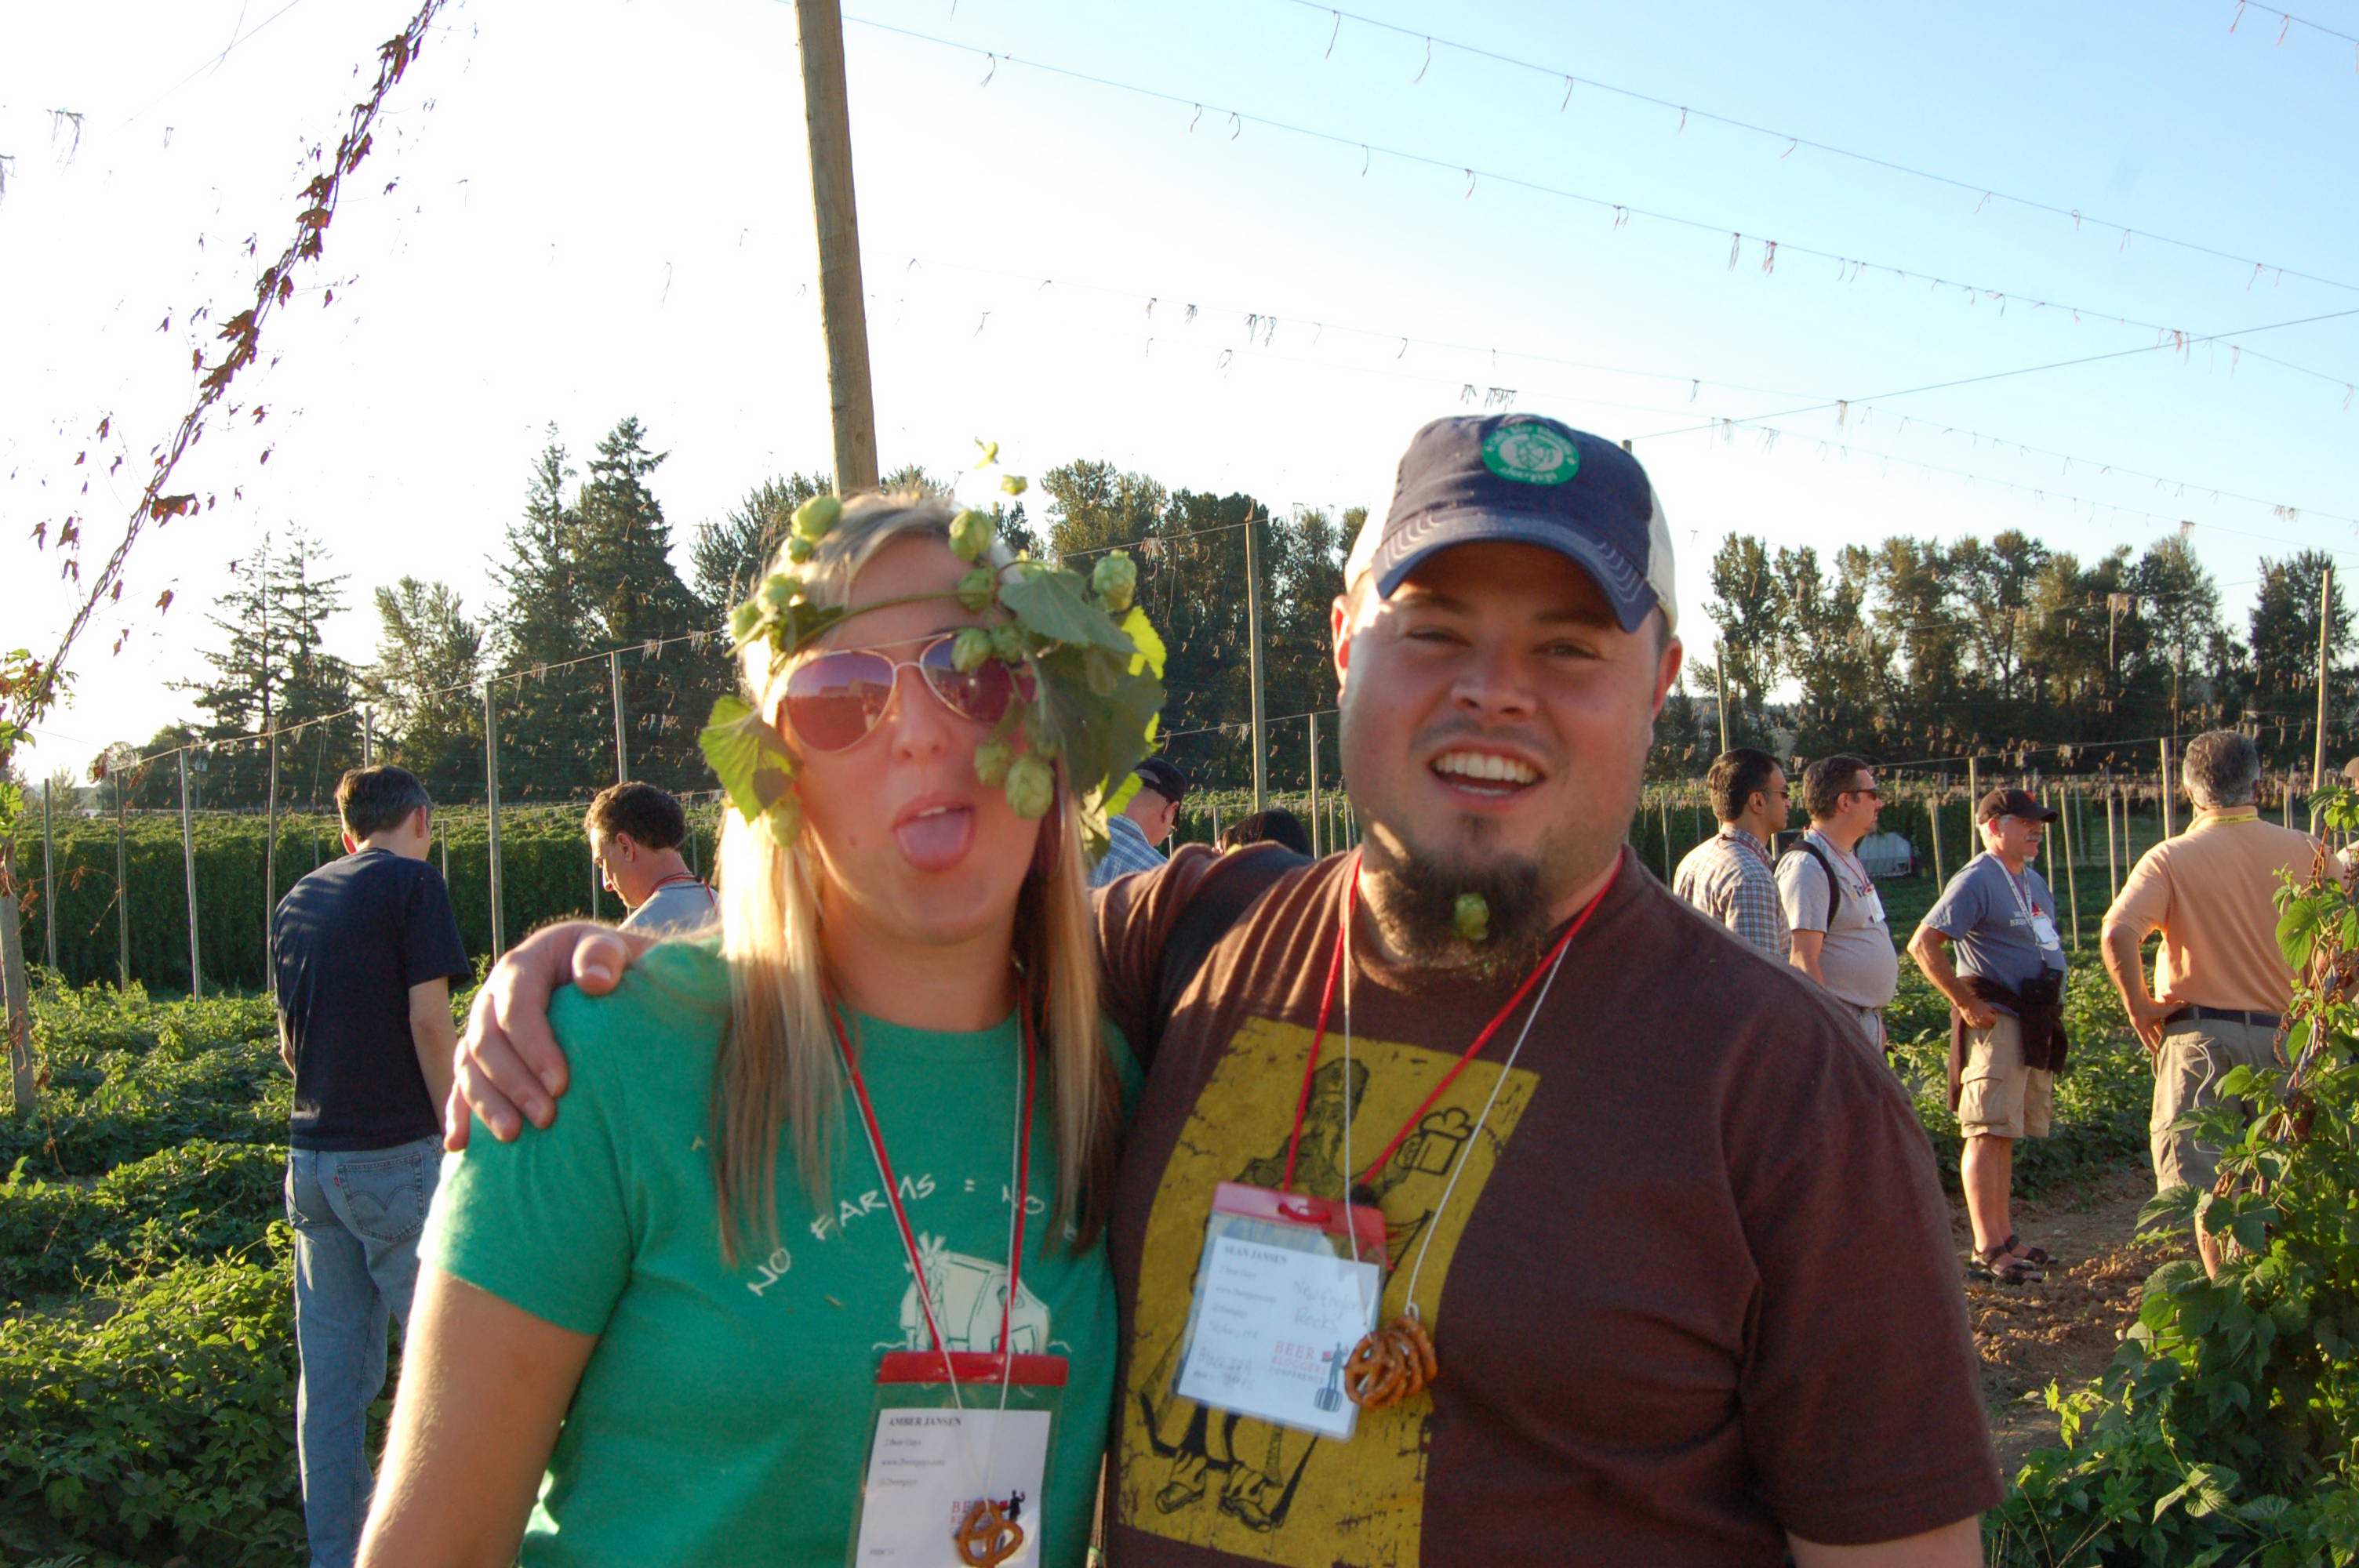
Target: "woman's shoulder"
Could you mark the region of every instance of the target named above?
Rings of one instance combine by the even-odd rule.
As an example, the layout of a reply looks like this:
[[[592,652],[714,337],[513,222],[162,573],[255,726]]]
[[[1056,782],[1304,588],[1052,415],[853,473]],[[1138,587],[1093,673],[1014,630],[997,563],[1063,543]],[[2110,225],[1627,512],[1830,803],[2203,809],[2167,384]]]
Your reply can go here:
[[[611,1065],[636,1083],[678,1076],[701,1092],[730,1012],[729,972],[714,937],[662,940],[634,961],[612,992],[600,998],[569,985],[553,996],[549,1011],[549,1024],[577,1079],[593,1081]]]

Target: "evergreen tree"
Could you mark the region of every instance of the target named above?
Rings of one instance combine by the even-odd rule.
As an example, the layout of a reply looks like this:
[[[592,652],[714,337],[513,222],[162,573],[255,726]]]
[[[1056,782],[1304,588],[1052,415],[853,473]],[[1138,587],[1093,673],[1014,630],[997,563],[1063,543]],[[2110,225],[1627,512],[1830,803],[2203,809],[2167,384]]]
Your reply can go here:
[[[589,573],[597,564],[584,547],[585,527],[568,490],[576,475],[554,425],[530,471],[523,514],[506,532],[506,559],[494,562],[490,575],[501,597],[492,625],[492,670],[517,677],[493,682],[492,705],[498,729],[503,795],[507,798],[571,798],[612,778],[611,753],[601,741],[611,732],[594,720],[606,713],[607,673],[602,661],[571,663],[598,649]]]
[[[378,759],[396,762],[418,773],[439,800],[469,797],[480,792],[483,746],[480,687],[484,637],[482,629],[465,617],[460,594],[447,584],[403,577],[395,587],[379,587],[374,596],[381,627],[376,659],[361,673],[361,689],[372,706]]]
[[[832,478],[822,473],[805,474],[799,471],[761,482],[720,520],[698,524],[690,546],[690,580],[711,624],[719,625],[766,573],[795,511],[802,503],[832,489]]]
[[[222,646],[202,655],[212,669],[212,678],[179,683],[208,718],[190,729],[191,736],[221,742],[280,731],[281,805],[310,800],[319,794],[320,775],[332,764],[337,771],[357,760],[357,724],[352,717],[353,671],[325,648],[325,622],[343,607],[344,575],[329,572],[325,546],[299,526],[280,541],[266,534],[252,553],[232,565],[233,586],[218,598],[208,622],[223,636]],[[267,800],[268,742],[258,740],[252,745],[215,745],[207,762],[209,794],[221,806],[255,806]]]
[[[1715,692],[1724,679],[1731,745],[1766,745],[1771,741],[1766,704],[1781,667],[1783,650],[1790,642],[1788,608],[1770,556],[1759,538],[1734,534],[1723,542],[1711,563],[1709,612],[1721,635],[1713,655],[1722,665],[1713,674]]]

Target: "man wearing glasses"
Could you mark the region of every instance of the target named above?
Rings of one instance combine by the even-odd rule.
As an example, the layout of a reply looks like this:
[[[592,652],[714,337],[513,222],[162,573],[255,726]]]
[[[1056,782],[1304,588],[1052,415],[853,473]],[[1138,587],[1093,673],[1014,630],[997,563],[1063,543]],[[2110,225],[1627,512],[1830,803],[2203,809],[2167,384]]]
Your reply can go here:
[[[1723,753],[1711,766],[1706,782],[1720,831],[1690,851],[1679,866],[1671,885],[1676,895],[1781,966],[1788,961],[1789,938],[1768,847],[1789,816],[1789,788],[1784,772],[1767,752],[1744,746]]]
[[[1882,799],[1871,765],[1856,755],[1836,754],[1813,762],[1803,773],[1803,798],[1811,826],[1779,862],[1777,881],[1783,915],[1789,929],[1792,962],[1855,1013],[1869,1044],[1880,1050],[1887,1045],[1881,1011],[1897,989],[1897,956],[1877,891],[1856,852],[1858,844],[1875,826]]]

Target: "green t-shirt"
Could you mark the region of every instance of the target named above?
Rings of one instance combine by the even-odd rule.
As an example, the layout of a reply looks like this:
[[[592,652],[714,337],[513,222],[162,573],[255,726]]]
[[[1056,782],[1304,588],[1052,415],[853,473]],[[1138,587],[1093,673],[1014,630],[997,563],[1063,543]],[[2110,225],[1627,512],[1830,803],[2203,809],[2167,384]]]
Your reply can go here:
[[[549,1015],[572,1071],[555,1126],[502,1145],[477,1125],[466,1152],[448,1158],[423,1244],[427,1261],[552,1324],[598,1337],[559,1437],[519,1556],[526,1565],[841,1563],[867,1458],[875,1372],[883,1351],[930,1347],[906,1253],[849,1095],[836,1148],[832,1210],[815,1217],[782,1139],[777,1194],[781,1246],[724,1268],[707,1141],[709,1087],[727,1002],[727,974],[712,945],[673,941],[652,950],[605,1000],[562,991]],[[990,1350],[998,1337],[1008,1233],[1012,1143],[1021,1089],[1022,1040],[1015,1018],[973,1034],[923,1032],[856,1019],[864,1074],[936,1301],[937,1318],[954,1349]],[[1035,1108],[1025,1256],[1008,1336],[1017,1352],[1056,1352],[1071,1360],[1050,1462],[1044,1564],[1082,1563],[1118,1354],[1114,1294],[1103,1241],[1077,1256],[1049,1219],[1059,1176],[1051,1098],[1044,1080]],[[1139,1076],[1117,1031],[1106,1027],[1129,1101]]]

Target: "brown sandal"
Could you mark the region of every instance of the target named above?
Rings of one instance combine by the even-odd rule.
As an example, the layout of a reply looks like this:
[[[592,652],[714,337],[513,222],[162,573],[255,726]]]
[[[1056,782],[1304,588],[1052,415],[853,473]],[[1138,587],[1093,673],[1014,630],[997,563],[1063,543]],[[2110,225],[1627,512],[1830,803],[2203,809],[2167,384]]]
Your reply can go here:
[[[2044,1281],[2045,1271],[2028,1260],[2011,1256],[2006,1243],[1995,1247],[1974,1251],[1966,1265],[1969,1278],[1981,1281],[2012,1286]]]

